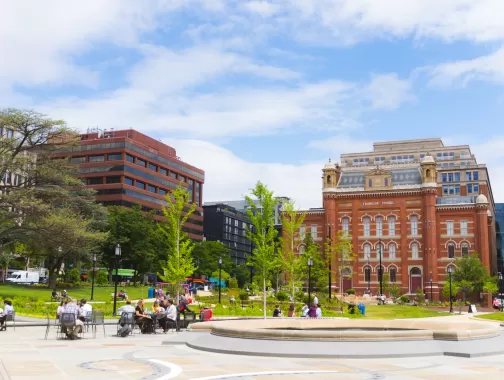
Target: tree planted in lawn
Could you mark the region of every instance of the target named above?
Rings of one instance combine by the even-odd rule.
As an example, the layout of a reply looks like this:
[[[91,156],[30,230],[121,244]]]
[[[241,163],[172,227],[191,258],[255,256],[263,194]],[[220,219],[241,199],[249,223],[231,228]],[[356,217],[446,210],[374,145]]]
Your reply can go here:
[[[252,255],[248,262],[256,268],[256,276],[262,282],[263,294],[263,304],[264,318],[266,318],[267,308],[266,300],[267,296],[266,291],[266,282],[272,269],[276,266],[277,262],[275,252],[275,240],[278,232],[275,228],[275,209],[277,201],[272,192],[262,182],[257,182],[256,187],[250,192],[253,197],[245,196],[248,206],[246,211],[253,227],[252,229],[247,227],[246,232],[246,237],[252,242],[254,247]]]
[[[194,243],[189,239],[187,234],[182,230],[189,217],[195,210],[197,204],[193,203],[188,207],[190,195],[186,189],[179,185],[176,189],[166,195],[168,205],[161,208],[167,221],[158,223],[158,227],[165,240],[168,251],[166,257],[166,261],[162,267],[164,273],[159,275],[162,279],[175,285],[176,289],[177,303],[180,297],[180,286],[184,283],[186,278],[191,276],[194,272],[196,268],[193,263],[192,252],[194,248]]]

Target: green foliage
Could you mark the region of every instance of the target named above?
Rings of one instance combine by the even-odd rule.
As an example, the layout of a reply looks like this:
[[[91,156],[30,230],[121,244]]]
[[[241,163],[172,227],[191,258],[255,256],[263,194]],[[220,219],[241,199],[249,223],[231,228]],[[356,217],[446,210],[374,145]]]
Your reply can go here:
[[[464,294],[465,299],[470,294],[482,292],[484,287],[487,282],[493,281],[488,272],[488,269],[484,267],[479,257],[479,254],[475,252],[471,255],[458,258],[454,261],[455,270],[452,276],[453,281],[459,284],[461,290]],[[452,291],[453,295],[457,293]]]
[[[243,291],[240,291],[239,295],[239,299],[243,301],[249,300],[249,293],[247,291],[241,290]]]
[[[238,287],[238,282],[236,278],[234,277],[233,277],[229,279],[229,288],[232,289],[237,289]]]
[[[74,268],[70,270],[68,274],[68,281],[73,284],[78,284],[80,281],[80,271],[76,268]]]
[[[197,268],[195,270],[195,274],[199,276],[204,275],[209,276],[220,268],[218,262],[220,257],[222,260],[222,269],[229,273],[232,272],[233,264],[230,255],[230,249],[222,243],[217,241],[200,241],[202,242],[196,243],[192,252],[193,261],[197,264]]]
[[[383,293],[385,294],[389,293],[390,289],[390,277],[388,272],[384,272],[382,278],[382,285]]]
[[[277,291],[276,297],[278,301],[287,301],[289,299],[289,295],[285,292],[283,291],[279,291],[278,293]]]
[[[416,297],[415,297],[417,301],[421,303],[425,302],[425,295],[422,289],[418,288],[416,291]]]
[[[323,256],[319,245],[314,242],[310,234],[306,234],[304,241],[305,253],[300,258],[300,278],[308,280],[308,262],[309,258],[312,258],[313,264],[311,268],[311,289],[314,291],[327,287],[329,270],[328,269],[327,262]]]
[[[351,295],[355,295],[356,291],[355,293],[355,289],[348,289],[347,292],[347,294]]]
[[[246,233],[246,237],[252,242],[254,247],[252,256],[250,262],[256,269],[256,277],[262,282],[263,294],[263,308],[264,318],[266,318],[266,282],[271,272],[278,264],[278,257],[275,253],[275,241],[278,232],[275,228],[275,217],[276,199],[268,188],[260,182],[257,182],[256,186],[251,192],[254,199],[249,196],[245,196],[248,205],[247,214],[254,228],[252,230],[247,228]],[[259,201],[257,206],[255,200]]]
[[[216,269],[211,275],[211,277],[218,279],[219,279],[219,275],[222,280],[227,281],[230,279],[230,274],[224,270],[219,271],[219,269]]]
[[[95,283],[100,286],[103,286],[108,285],[108,273],[104,270],[100,270],[96,272],[95,277]]]
[[[405,303],[404,304],[409,302],[409,297],[406,295],[402,295],[400,298],[401,303]]]
[[[390,286],[390,287],[389,291],[392,298],[398,298],[401,292],[401,287],[398,285],[394,283]]]
[[[483,291],[486,293],[492,294],[493,295],[498,293],[499,289],[498,282],[497,284],[498,278],[496,277],[492,278],[491,278],[484,283],[483,287]]]
[[[177,290],[177,300],[179,299],[180,287],[187,277],[191,276],[194,272],[195,268],[191,254],[194,248],[194,244],[182,229],[191,214],[194,212],[196,206],[193,202],[187,210],[187,205],[190,200],[190,193],[180,185],[176,189],[165,196],[169,206],[163,208],[163,214],[167,222],[157,224],[168,249],[168,252],[161,277],[165,281],[169,282],[175,285]]]
[[[352,265],[357,256],[354,252],[351,236],[342,231],[337,234],[335,239],[328,239],[325,246],[326,256],[326,260],[332,257],[332,269],[338,277],[340,289],[342,289],[342,281],[344,277],[344,272],[346,268],[352,268]],[[326,265],[328,265],[327,261]]]
[[[283,254],[284,265],[283,265],[288,275],[289,288],[294,299],[296,287],[300,286],[304,275],[304,268],[300,268],[302,264],[300,255],[295,252],[295,248],[300,244],[301,240],[298,231],[305,218],[306,214],[296,210],[294,202],[289,200],[283,203],[282,211],[282,229],[281,246]]]

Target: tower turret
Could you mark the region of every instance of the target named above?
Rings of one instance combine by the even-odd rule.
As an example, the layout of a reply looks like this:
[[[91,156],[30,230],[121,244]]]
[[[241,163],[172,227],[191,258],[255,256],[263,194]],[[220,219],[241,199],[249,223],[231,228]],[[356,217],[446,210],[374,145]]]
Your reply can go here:
[[[436,163],[433,157],[428,153],[421,161],[422,181],[422,186],[437,186],[437,178]]]
[[[323,171],[323,188],[325,189],[336,188],[337,185],[341,174],[341,171],[340,166],[336,163],[331,162],[331,159],[329,159],[328,163],[325,164]]]

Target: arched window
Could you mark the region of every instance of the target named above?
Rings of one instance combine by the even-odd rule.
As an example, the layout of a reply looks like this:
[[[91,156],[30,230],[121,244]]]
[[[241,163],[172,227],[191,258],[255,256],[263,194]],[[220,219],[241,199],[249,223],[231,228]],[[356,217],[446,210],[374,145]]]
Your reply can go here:
[[[383,232],[383,219],[381,216],[377,216],[375,220],[376,220],[376,235],[377,237],[381,237]]]
[[[364,274],[365,280],[366,282],[370,282],[371,278],[371,269],[368,267],[367,266],[364,270]]]
[[[327,177],[327,183],[330,184],[331,184],[331,177],[329,174]]]
[[[463,257],[466,256],[468,256],[469,252],[469,247],[468,243],[462,243],[461,246],[461,253]]]
[[[426,170],[426,175],[427,179],[429,179],[431,175],[431,170],[429,169]]]
[[[412,268],[410,272],[412,276],[413,275],[421,275],[421,270],[419,268],[415,267],[413,268]]]
[[[454,258],[455,249],[455,245],[453,243],[449,243],[448,246],[448,258]]]
[[[389,231],[389,236],[395,236],[395,218],[394,216],[390,216],[388,217]]]
[[[342,220],[342,227],[344,235],[348,235],[349,231],[349,218],[345,217]]]
[[[369,217],[365,217],[364,219],[363,217],[364,227],[364,235],[365,237],[369,237],[370,235],[370,219]]]
[[[300,246],[299,249],[299,254],[302,255],[305,253],[305,248],[304,246]]]
[[[364,257],[367,261],[368,260],[371,258],[371,248],[370,244],[365,244],[364,247]]]
[[[397,269],[394,267],[393,267],[389,269],[389,276],[390,282],[396,282],[397,273]]]
[[[418,259],[419,257],[419,247],[417,243],[413,243],[411,246],[412,254],[412,259]]]
[[[377,273],[377,277],[379,283],[381,279],[382,279],[383,275],[383,268],[382,266],[378,268]]]
[[[382,259],[384,258],[383,253],[384,255],[383,243],[378,243],[380,244],[377,244],[376,254],[376,258],[379,259],[381,254]]]
[[[368,179],[368,187],[372,187],[372,179]]]
[[[389,258],[391,259],[395,259],[396,257],[396,245],[394,244],[390,244],[389,247]]]
[[[411,235],[415,236],[418,235],[418,219],[416,215],[412,215],[410,219],[411,223]]]

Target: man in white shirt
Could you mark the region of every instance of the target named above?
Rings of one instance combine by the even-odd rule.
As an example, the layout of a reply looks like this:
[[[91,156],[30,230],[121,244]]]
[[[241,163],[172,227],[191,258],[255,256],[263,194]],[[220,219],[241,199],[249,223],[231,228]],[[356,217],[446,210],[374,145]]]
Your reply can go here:
[[[66,329],[66,334],[69,339],[73,340],[77,338],[78,338],[78,334],[82,331],[83,323],[79,318],[80,310],[78,306],[75,301],[72,302],[68,302],[64,308],[63,313],[65,314],[69,313],[68,314],[72,313],[75,314],[75,327],[70,329]]]
[[[317,304],[316,313],[316,318],[322,318],[322,312],[321,308],[319,304]]]
[[[314,293],[313,303],[316,305],[318,305],[319,301],[316,293]]]
[[[79,319],[81,319],[84,323],[86,319],[86,316],[88,316],[88,318],[91,318],[92,311],[92,307],[89,303],[88,305],[85,299],[82,299],[81,302]]]
[[[129,299],[126,300],[126,305],[121,306],[118,311],[119,315],[122,315],[122,313],[135,313],[135,307],[131,305],[131,300]]]

